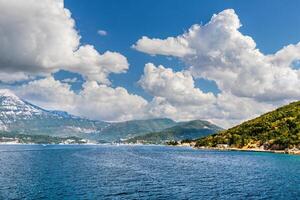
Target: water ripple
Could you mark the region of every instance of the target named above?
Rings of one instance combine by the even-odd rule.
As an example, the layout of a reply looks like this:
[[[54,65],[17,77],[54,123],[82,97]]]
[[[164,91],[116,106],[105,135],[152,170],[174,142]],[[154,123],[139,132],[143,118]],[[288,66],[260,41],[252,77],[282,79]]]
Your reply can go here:
[[[73,145],[69,146],[59,145],[50,145],[45,147],[40,145],[0,145],[0,199],[138,199],[300,199],[300,156],[296,156],[248,152],[223,152],[159,146],[87,146]]]

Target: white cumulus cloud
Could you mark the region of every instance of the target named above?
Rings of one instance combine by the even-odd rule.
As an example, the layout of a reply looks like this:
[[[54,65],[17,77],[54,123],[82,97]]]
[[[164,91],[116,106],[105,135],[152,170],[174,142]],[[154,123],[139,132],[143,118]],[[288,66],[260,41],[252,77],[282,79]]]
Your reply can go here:
[[[113,88],[99,83],[95,81],[88,81],[83,84],[83,89],[78,93],[76,93],[70,89],[70,85],[54,79],[53,77],[47,77],[43,79],[35,80],[21,86],[15,87],[14,90],[18,96],[43,108],[53,110],[63,110],[73,114],[99,120],[114,121],[121,121],[145,117],[145,110],[148,102],[138,95],[130,94],[125,88],[121,87]]]
[[[63,0],[29,0],[25,1],[19,0],[0,0],[0,69],[2,73],[23,73],[31,75],[41,75],[45,76],[62,69],[82,74],[87,79],[105,83],[109,83],[107,76],[111,73],[124,73],[128,68],[128,63],[126,57],[116,52],[106,52],[103,54],[99,53],[92,45],[83,45],[79,42],[81,37],[75,28],[75,22],[71,16],[71,12],[67,9],[63,7]],[[19,77],[24,80],[24,75]]]
[[[158,97],[163,97],[171,103],[175,105],[197,105],[204,104],[210,102],[212,102],[216,99],[212,93],[204,93],[199,89],[195,87],[193,78],[188,71],[179,72],[175,72],[170,68],[166,68],[161,65],[157,67],[151,63],[145,64],[144,73],[139,82],[143,89],[152,95]]]
[[[77,93],[71,90],[71,86],[65,82],[57,80],[50,76],[39,80],[34,80],[20,86],[15,86],[14,89],[18,96],[43,108],[54,110],[63,110],[73,114],[93,119],[109,121],[122,121],[134,119],[139,119],[163,117],[167,117],[176,120],[184,120],[201,119],[208,120],[224,127],[229,127],[242,121],[274,108],[275,106],[256,101],[250,98],[234,96],[228,93],[221,93],[217,95],[203,92],[194,86],[194,80],[187,71],[175,72],[171,69],[160,66],[157,67],[150,63],[145,66],[145,72],[139,82],[144,89],[154,97],[150,102],[139,96],[134,94],[130,94],[125,88],[121,87],[114,88],[94,81],[87,81],[83,84],[83,88]]]
[[[230,93],[223,92],[214,96],[212,93],[205,93],[198,88],[195,87],[193,78],[188,71],[182,71],[176,72],[169,68],[161,66],[156,67],[154,64],[149,63],[145,65],[144,73],[139,82],[144,89],[146,91],[154,97],[151,102],[148,103],[147,108],[147,116],[158,117],[168,117],[177,120],[182,120],[203,119],[208,120],[223,126],[224,127],[229,127],[242,121],[258,115],[263,112],[268,111],[274,108],[274,105],[270,105],[262,102],[258,102],[251,98],[245,97],[239,97],[235,96]]]
[[[77,105],[76,104],[76,94],[70,89],[70,85],[66,83],[63,83],[57,80],[50,76],[43,79],[35,80],[28,83],[20,86],[14,89],[17,95],[26,100],[34,104],[46,109],[55,110],[73,111]]]
[[[142,52],[148,53],[152,55],[161,54],[159,55],[164,55],[168,56],[169,55],[181,57],[194,53],[193,50],[188,47],[188,44],[184,37],[180,37],[182,36],[176,38],[170,37],[164,40],[160,39],[149,39],[148,37],[144,36],[142,38],[138,40],[136,44],[132,46],[135,49]]]
[[[234,10],[228,9],[214,15],[208,23],[202,26],[198,25],[194,25],[185,33],[176,37],[171,37],[164,39],[150,39],[147,37],[140,38],[134,46],[137,50],[151,54],[171,55],[177,57],[183,61],[188,69],[195,78],[204,78],[215,81],[220,90],[238,97],[244,97],[251,98],[257,101],[266,102],[279,102],[288,101],[300,98],[300,70],[292,68],[292,63],[296,60],[300,60],[300,44],[288,45],[274,54],[268,55],[263,54],[256,46],[255,41],[249,36],[243,34],[238,30],[242,26],[239,19]],[[187,51],[193,53],[181,53]],[[179,46],[183,48],[173,48]],[[172,45],[169,44],[172,40]]]

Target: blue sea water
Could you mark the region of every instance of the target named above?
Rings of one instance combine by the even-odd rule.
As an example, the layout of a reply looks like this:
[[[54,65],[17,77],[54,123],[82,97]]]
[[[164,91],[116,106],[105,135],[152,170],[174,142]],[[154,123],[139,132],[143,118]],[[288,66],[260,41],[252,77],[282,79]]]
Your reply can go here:
[[[0,199],[108,199],[245,199],[300,199],[300,156],[250,152],[234,152],[199,150],[195,150],[188,148],[161,146],[150,146],[76,145],[50,145],[46,146],[36,145],[0,145]]]

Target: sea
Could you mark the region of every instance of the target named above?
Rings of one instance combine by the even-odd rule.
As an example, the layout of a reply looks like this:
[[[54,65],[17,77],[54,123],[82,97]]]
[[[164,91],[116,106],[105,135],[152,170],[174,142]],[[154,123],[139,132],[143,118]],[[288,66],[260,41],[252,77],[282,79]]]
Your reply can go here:
[[[197,150],[186,147],[178,147],[149,145],[14,145],[0,145],[0,199],[68,199],[72,200],[83,199],[202,199],[226,199],[230,200],[249,199],[274,199],[279,200],[300,199],[300,156],[258,152],[221,151],[207,150]]]

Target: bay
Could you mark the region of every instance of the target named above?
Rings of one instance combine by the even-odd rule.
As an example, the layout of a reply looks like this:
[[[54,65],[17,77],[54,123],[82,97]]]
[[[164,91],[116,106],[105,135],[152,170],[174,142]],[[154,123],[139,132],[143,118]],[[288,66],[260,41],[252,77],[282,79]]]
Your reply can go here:
[[[300,156],[255,152],[196,150],[189,148],[164,146],[108,145],[0,145],[0,199],[300,199]]]

